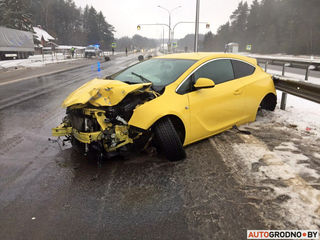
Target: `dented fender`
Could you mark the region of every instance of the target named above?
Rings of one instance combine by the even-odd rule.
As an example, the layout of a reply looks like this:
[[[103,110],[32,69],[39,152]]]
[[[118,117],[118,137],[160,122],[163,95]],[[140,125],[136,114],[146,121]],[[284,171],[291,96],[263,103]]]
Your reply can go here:
[[[133,112],[132,116],[128,123],[130,125],[144,130],[148,129],[161,118],[169,115],[173,115],[179,118],[184,123],[185,129],[189,129],[190,118],[189,105],[189,101],[187,95],[180,95],[175,93],[174,95],[166,94],[165,93],[160,96],[154,99],[136,107]],[[189,134],[187,131],[186,136],[186,141]],[[172,91],[172,89],[167,89],[164,91]]]

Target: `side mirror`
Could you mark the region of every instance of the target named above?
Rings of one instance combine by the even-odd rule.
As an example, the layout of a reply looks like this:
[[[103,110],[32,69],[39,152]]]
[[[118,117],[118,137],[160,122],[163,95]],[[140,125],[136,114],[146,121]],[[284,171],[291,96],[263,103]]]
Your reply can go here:
[[[194,88],[197,89],[209,88],[213,88],[215,85],[214,81],[208,78],[199,78],[194,85]]]

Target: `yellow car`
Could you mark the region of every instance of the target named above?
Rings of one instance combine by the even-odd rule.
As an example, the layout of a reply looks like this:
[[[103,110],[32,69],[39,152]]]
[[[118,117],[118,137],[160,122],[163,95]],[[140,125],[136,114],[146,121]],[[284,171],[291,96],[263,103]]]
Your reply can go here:
[[[129,67],[104,79],[94,79],[88,82],[68,96],[63,103],[63,107],[67,108],[66,116],[60,126],[52,129],[53,136],[67,136],[74,144],[82,146],[85,152],[92,151],[97,152],[104,156],[108,156],[138,149],[143,149],[154,146],[170,160],[174,161],[185,158],[184,146],[219,133],[238,125],[254,121],[259,108],[274,110],[276,103],[276,93],[272,77],[261,69],[255,59],[233,54],[215,53],[187,53],[183,54],[172,54],[154,58]]]

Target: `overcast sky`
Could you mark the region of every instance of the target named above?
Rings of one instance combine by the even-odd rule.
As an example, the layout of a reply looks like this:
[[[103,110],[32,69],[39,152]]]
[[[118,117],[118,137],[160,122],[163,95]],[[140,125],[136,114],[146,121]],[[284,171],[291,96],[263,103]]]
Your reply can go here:
[[[107,21],[115,27],[115,37],[132,36],[136,34],[151,38],[162,38],[163,26],[142,26],[141,30],[137,31],[136,25],[146,23],[164,23],[168,24],[168,13],[164,10],[157,7],[159,5],[170,10],[178,6],[182,6],[172,12],[172,28],[177,22],[186,21],[190,21],[194,22],[195,18],[195,10],[196,0],[112,0],[74,0],[77,6],[85,7],[85,5],[93,6],[98,11],[102,11],[105,16]],[[210,30],[215,33],[219,26],[227,22],[231,14],[237,7],[241,0],[200,0],[200,21],[210,23],[210,29],[206,29],[205,24],[201,24],[199,32],[204,34]],[[179,24],[175,29],[175,38],[182,38],[189,33],[194,33],[194,24]],[[168,28],[165,28],[165,36],[168,37]],[[253,0],[247,0],[248,4],[251,4]]]

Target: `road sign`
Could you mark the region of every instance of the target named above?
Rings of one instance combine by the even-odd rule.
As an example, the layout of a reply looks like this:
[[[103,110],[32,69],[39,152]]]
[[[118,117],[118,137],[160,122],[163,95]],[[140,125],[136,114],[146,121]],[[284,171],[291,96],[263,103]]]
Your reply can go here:
[[[251,51],[252,47],[252,45],[246,45],[246,49],[247,51]]]
[[[137,25],[137,30],[141,30],[141,26],[139,25]]]
[[[111,46],[113,47],[111,48],[116,48],[116,43],[114,41]]]
[[[177,48],[178,44],[177,46],[177,42],[173,42],[173,44],[172,42],[173,48]]]

